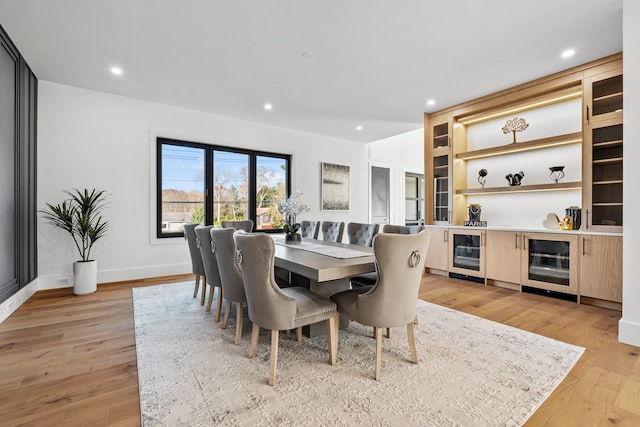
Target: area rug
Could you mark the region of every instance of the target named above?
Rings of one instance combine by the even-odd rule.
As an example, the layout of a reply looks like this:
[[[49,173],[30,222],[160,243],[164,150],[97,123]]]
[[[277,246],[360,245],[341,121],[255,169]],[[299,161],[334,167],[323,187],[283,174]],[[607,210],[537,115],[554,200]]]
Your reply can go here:
[[[276,386],[268,386],[270,333],[262,330],[254,359],[247,359],[251,324],[246,320],[240,345],[233,345],[235,328],[233,315],[225,331],[193,296],[193,282],[133,288],[136,341],[142,422],[144,426],[303,426],[341,425],[390,426],[521,426],[565,377],[584,352],[582,348],[422,301],[418,305],[419,324],[416,328],[416,341],[420,364],[411,363],[405,328],[394,328],[392,337],[383,339],[382,381],[374,381],[375,345],[371,329],[352,322],[348,328],[340,331],[337,365],[329,366],[326,338],[317,337],[297,342],[294,334],[280,334]]]

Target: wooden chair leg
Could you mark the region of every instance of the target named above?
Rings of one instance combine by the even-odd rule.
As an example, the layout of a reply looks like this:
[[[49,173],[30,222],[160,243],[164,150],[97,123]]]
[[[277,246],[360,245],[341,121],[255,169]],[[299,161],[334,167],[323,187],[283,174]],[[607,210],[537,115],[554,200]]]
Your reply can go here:
[[[391,338],[391,328],[386,328],[386,336],[387,338]]]
[[[275,384],[276,374],[276,370],[278,350],[278,344],[279,330],[271,330],[271,345],[270,368],[269,385],[272,386]]]
[[[376,328],[376,360],[375,377],[376,381],[380,381],[381,373],[381,368],[382,346],[382,331],[380,328]]]
[[[334,316],[334,317],[327,320],[327,336],[329,355],[329,361],[330,365],[334,366],[336,362],[338,339],[338,316]]]
[[[206,308],[206,312],[210,312],[214,296],[215,288],[213,285],[210,285],[210,291],[208,301]]]
[[[251,338],[249,351],[248,356],[249,359],[254,358],[257,345],[260,329],[258,325],[254,323],[252,329],[252,334]]]
[[[215,317],[215,321],[217,324],[220,320],[221,313],[222,307],[223,294],[222,287],[218,287],[218,298]],[[212,291],[213,293],[213,288]]]
[[[413,363],[418,364],[418,359],[416,347],[415,342],[414,328],[414,324],[415,323],[411,322],[407,324],[407,333],[410,350]]]
[[[415,317],[413,324],[414,322],[414,325],[419,325],[419,319],[417,313]]]
[[[296,327],[296,338],[297,342],[301,342],[302,340],[302,327],[298,327],[297,329]]]
[[[207,282],[206,280],[206,276],[203,275],[202,278],[202,282],[201,301],[201,305],[204,305],[205,301],[206,289]]]
[[[236,332],[235,343],[236,345],[240,344],[243,324],[243,304],[241,303],[236,303],[236,308],[237,312],[236,317]],[[225,311],[225,316],[227,315]]]
[[[193,298],[196,298],[197,296],[200,283],[200,275],[196,275],[195,278],[195,286],[194,291]]]
[[[227,302],[224,315],[223,318],[223,322],[221,328],[222,329],[226,329],[228,324],[228,320],[229,320],[232,303],[230,300],[227,300]]]

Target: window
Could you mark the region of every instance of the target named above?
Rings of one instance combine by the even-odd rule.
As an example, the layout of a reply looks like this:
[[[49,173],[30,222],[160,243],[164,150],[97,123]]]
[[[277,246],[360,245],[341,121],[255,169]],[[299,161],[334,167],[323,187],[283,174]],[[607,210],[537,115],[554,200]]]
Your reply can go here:
[[[183,236],[183,225],[189,222],[218,225],[224,220],[252,219],[256,230],[272,231],[282,231],[283,220],[277,208],[277,203],[285,199],[290,187],[290,155],[245,150],[158,138],[157,145],[157,238]]]

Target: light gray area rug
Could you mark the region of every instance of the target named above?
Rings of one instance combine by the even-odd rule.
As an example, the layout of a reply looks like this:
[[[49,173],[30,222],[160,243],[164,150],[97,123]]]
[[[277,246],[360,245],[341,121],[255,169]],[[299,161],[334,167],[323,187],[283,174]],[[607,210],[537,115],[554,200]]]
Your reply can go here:
[[[201,426],[224,425],[266,426],[335,425],[395,426],[414,425],[443,426],[515,426],[523,424],[565,377],[584,352],[582,348],[422,301],[418,303],[419,324],[416,328],[417,349],[420,360],[418,365],[411,363],[405,328],[394,328],[392,338],[383,340],[382,382],[374,381],[375,345],[371,329],[352,322],[348,329],[340,331],[337,365],[329,366],[326,339],[321,337],[295,342],[295,334],[280,334],[276,386],[268,386],[270,333],[262,330],[255,359],[247,359],[251,322],[246,318],[241,345],[233,345],[235,328],[232,316],[226,331],[213,321],[214,313],[207,313],[193,296],[193,282],[133,288],[135,324],[142,421],[144,426]]]

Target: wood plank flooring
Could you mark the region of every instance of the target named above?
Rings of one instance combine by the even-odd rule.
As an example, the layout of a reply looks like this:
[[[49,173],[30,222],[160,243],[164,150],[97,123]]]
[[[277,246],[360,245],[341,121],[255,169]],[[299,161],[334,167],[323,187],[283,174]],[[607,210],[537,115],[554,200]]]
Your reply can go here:
[[[190,275],[167,278],[101,285],[95,295],[73,296],[70,289],[40,291],[0,325],[0,426],[72,426],[140,426],[139,402],[131,291],[132,287],[194,279]],[[420,294],[422,299],[570,343],[586,347],[585,354],[565,380],[530,419],[526,426],[640,426],[640,348],[617,343],[617,323],[620,317],[619,312],[458,280],[428,275],[423,278]]]

